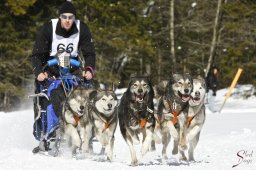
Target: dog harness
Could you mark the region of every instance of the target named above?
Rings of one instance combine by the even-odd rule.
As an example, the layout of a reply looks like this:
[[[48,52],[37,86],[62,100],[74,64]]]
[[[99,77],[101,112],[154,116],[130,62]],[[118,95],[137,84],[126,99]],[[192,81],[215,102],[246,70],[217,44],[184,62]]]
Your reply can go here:
[[[75,114],[74,113],[74,118],[76,123],[75,126],[76,128],[80,119],[80,117],[79,117]]]
[[[178,111],[177,106],[177,104],[175,100],[173,102],[167,99],[163,99],[163,102],[166,109],[169,110],[169,114],[170,112],[173,116],[173,118],[171,120],[174,125],[176,125],[178,122],[178,118],[177,118],[182,111],[186,108],[187,104],[187,103],[182,107],[181,108],[178,112],[177,109]]]
[[[113,114],[113,115],[110,119],[109,121],[108,119],[108,121],[103,118],[99,113],[95,107],[93,110],[102,122],[104,122],[105,125],[103,131],[102,129],[102,134],[108,127],[109,129],[109,127],[113,121],[116,115],[117,114]]]
[[[180,111],[183,111],[186,106],[185,104],[183,107],[179,112],[175,111],[177,109],[175,105],[176,105],[175,99],[173,105],[170,104],[170,102],[169,102],[165,100],[164,99],[164,104],[166,108],[169,108],[170,112],[171,113],[173,114],[173,118],[172,121],[175,126],[178,122],[178,117],[177,119],[178,115],[182,112]],[[192,120],[194,119],[195,115],[193,116],[188,116],[187,118],[186,125],[188,129],[190,125]],[[168,106],[165,105],[167,105],[168,103]],[[171,107],[172,106],[174,107]]]
[[[66,105],[72,113],[75,120],[75,124],[74,127],[77,127],[79,122],[80,118],[71,108],[68,104],[68,106]],[[66,123],[67,123],[67,122],[66,121]]]
[[[188,116],[186,124],[186,125],[188,129],[190,125],[192,120],[194,119],[195,115],[193,116]]]
[[[134,111],[129,111],[131,112],[128,111],[134,118],[136,118],[137,121],[139,121],[139,127],[141,128],[145,128],[148,120],[151,118],[150,115],[153,114],[153,110],[151,110],[151,109],[147,107],[147,110],[143,111],[140,112],[146,112],[146,117],[144,118],[142,118],[138,115],[136,115],[132,112]]]

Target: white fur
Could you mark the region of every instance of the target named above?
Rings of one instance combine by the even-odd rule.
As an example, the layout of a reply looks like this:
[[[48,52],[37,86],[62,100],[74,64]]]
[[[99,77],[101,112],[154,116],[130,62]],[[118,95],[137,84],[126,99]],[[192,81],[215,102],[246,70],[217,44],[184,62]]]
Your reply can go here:
[[[80,103],[77,101],[82,101],[82,98],[79,96],[78,96],[75,98],[70,99],[69,104],[72,110],[77,113],[77,114],[81,116],[82,114],[81,115]]]
[[[189,102],[190,108],[189,106],[189,111],[188,116],[194,117],[190,123],[190,126],[185,128],[184,135],[185,143],[182,144],[189,144],[188,154],[189,160],[190,161],[194,161],[194,150],[199,140],[199,136],[205,120],[205,106],[204,106],[205,90],[204,80],[200,79],[194,79],[193,82],[193,87],[194,85],[193,91],[191,94],[191,98]],[[186,157],[184,151],[182,151],[180,157],[181,155],[181,158],[186,160]],[[201,99],[199,100],[194,100],[192,99],[196,97]]]
[[[166,152],[169,143],[171,139],[171,135],[174,139],[174,147],[172,151],[172,154],[176,154],[181,150],[178,146],[182,144],[181,140],[184,135],[186,119],[186,114],[188,114],[183,112],[185,111],[181,111],[177,117],[179,125],[176,129],[172,121],[173,117],[174,117],[170,110],[172,110],[171,109],[168,103],[167,105],[165,102],[164,95],[162,98],[164,107],[162,108],[163,120],[162,118],[161,123],[162,129],[161,127],[162,137],[162,141],[163,145],[162,154],[163,159],[167,159],[168,158]],[[181,100],[183,102],[188,102],[191,93],[193,88],[193,85],[189,76],[185,76],[180,74],[173,74],[173,81],[174,81],[169,88],[172,88],[173,95],[177,98],[177,97],[180,99],[178,103],[180,104]],[[174,98],[173,97],[174,102],[171,104],[173,104],[172,109],[176,110],[177,105],[176,104],[175,100],[178,100]]]
[[[117,114],[116,110],[117,104],[118,103],[112,95],[103,95],[100,99],[95,102],[95,106],[98,112],[100,113],[96,113],[94,112],[92,113],[94,121],[95,135],[95,136],[97,139],[101,144],[103,148],[107,148],[106,149],[107,158],[111,161],[113,160],[113,151],[114,139],[114,135],[117,124],[117,116],[111,123],[110,121],[110,126],[107,128],[105,128],[105,123],[107,123],[101,115],[102,114],[107,117],[114,117],[116,113]]]
[[[148,152],[150,147],[153,135],[153,134],[150,129],[147,129],[146,127],[146,134],[145,139],[142,145],[141,152],[143,157],[147,152]]]
[[[68,124],[66,126],[65,124],[65,129],[64,136],[66,139],[70,139],[72,143],[72,149],[79,148],[81,148],[83,151],[85,153],[89,151],[89,139],[91,138],[92,132],[91,134],[92,129],[92,125],[90,123],[85,127],[80,124],[80,122],[79,121],[77,126],[74,125],[76,124],[75,119],[70,115],[72,114],[65,114],[65,117]]]
[[[99,112],[104,113],[104,115],[109,116],[111,116],[113,114],[114,110],[113,107],[114,109],[117,105],[117,100],[114,100],[113,96],[109,95],[109,96],[104,95],[101,99],[95,102],[95,106]],[[110,109],[108,105],[111,105],[112,106]]]
[[[67,102],[63,107],[63,113],[64,121],[63,125],[64,135],[68,142],[70,139],[72,146],[72,152],[76,151],[81,149],[84,153],[89,151],[89,141],[91,137],[92,133],[92,126],[89,121],[89,119],[87,113],[87,107],[88,97],[86,92],[84,88],[80,87],[78,87],[72,91],[66,102]],[[76,123],[75,116],[79,116],[79,119]]]
[[[187,141],[191,141],[200,131],[201,130],[201,126],[197,125],[192,128],[190,130],[187,134],[186,139]]]
[[[204,103],[205,93],[206,95],[206,90],[202,83],[199,81],[195,80],[195,82],[193,82],[193,90],[191,94],[191,98],[192,97],[189,101],[189,105],[192,106],[196,106],[202,103],[203,101]],[[200,93],[200,100],[197,101],[195,100],[192,99],[196,97],[196,93]]]
[[[126,140],[127,144],[128,144],[131,156],[132,162],[131,160],[131,165],[134,166],[138,165],[138,160],[136,156],[136,152],[132,142],[130,140]]]
[[[172,121],[168,121],[167,123],[167,127],[171,135],[174,139],[174,140],[178,140],[179,136],[178,132],[177,131],[174,126]]]

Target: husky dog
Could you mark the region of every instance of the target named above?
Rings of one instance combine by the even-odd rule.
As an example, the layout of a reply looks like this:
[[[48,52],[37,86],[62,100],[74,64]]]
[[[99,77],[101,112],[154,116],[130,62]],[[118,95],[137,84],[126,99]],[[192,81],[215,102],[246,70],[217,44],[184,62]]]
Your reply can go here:
[[[90,89],[85,88],[83,85],[79,85],[73,89],[70,93],[70,94],[67,98],[64,105],[63,106],[62,119],[61,123],[60,123],[64,139],[67,139],[67,141],[72,147],[72,152],[73,156],[76,156],[83,152],[85,152],[84,153],[89,151],[89,141],[91,137],[92,124],[90,123],[90,119],[88,111],[88,107],[89,99]]]
[[[189,101],[189,107],[188,116],[186,124],[185,136],[186,142],[185,144],[189,144],[188,154],[189,160],[190,161],[194,161],[194,150],[198,143],[201,129],[205,121],[205,109],[204,100],[206,92],[206,88],[205,81],[201,78],[196,78],[198,79],[193,79],[193,91],[191,94],[191,98]],[[186,158],[184,153],[182,150],[183,159],[186,160]],[[183,146],[184,149],[187,146]]]
[[[137,75],[135,76],[131,76],[129,84],[127,90],[123,95],[120,102],[118,109],[119,122],[121,133],[124,139],[128,145],[130,150],[131,158],[132,159],[131,164],[134,166],[138,164],[138,161],[136,156],[136,152],[133,144],[139,144],[140,142],[139,135],[141,132],[143,136],[141,152],[143,156],[149,151],[151,142],[152,141],[153,133],[155,126],[155,118],[153,112],[153,107],[154,109],[153,102],[154,92],[150,81],[148,76],[141,76]]]
[[[162,140],[163,146],[162,153],[163,159],[167,159],[166,150],[172,136],[174,139],[174,148],[172,152],[174,154],[178,154],[178,146],[181,142],[180,140],[183,134],[185,123],[187,117],[188,107],[188,102],[190,98],[190,94],[193,88],[193,84],[191,76],[188,74],[173,74],[167,85],[165,90],[165,94],[161,97],[159,101],[157,113],[159,118],[158,119],[162,136]]]
[[[160,126],[160,122],[159,122],[157,113],[159,102],[164,94],[165,94],[166,90],[166,87],[169,81],[167,80],[163,80],[158,84],[153,86],[154,92],[154,100],[153,98],[154,104],[154,109],[155,113],[154,114],[156,118],[156,123],[158,123],[158,126],[155,126],[153,137],[153,140],[151,146],[151,151],[152,151],[156,150],[155,143],[159,144],[162,143],[161,138],[161,134],[158,133],[162,133],[159,131]]]
[[[106,147],[106,149],[107,159],[111,161],[112,161],[113,157],[113,156],[114,135],[118,121],[117,114],[117,105],[118,103],[116,94],[114,92],[115,90],[113,85],[112,89],[98,90],[91,93],[90,97],[92,100],[92,104],[90,109],[90,114],[92,118],[91,120],[93,125],[94,131],[95,136],[97,139],[102,145],[103,149],[102,151],[104,152]]]
[[[166,87],[169,81],[168,80],[164,80],[162,81],[158,84],[153,87],[154,91],[154,102],[155,110],[157,110],[159,102],[161,98],[165,93]]]

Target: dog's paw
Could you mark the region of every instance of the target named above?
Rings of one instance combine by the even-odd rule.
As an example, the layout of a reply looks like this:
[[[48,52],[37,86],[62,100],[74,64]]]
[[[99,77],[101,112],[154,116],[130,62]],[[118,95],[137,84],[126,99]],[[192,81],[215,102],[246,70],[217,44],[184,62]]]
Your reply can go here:
[[[187,159],[186,156],[184,156],[180,155],[179,160],[181,163],[187,163]]]
[[[165,161],[169,160],[168,159],[168,156],[165,154],[162,155],[162,160]]]
[[[132,160],[131,165],[132,166],[138,166],[138,160],[136,159],[134,160]]]
[[[191,163],[195,162],[194,157],[189,157],[189,162],[193,162]]]
[[[72,156],[77,160],[80,160],[85,158],[85,154],[83,153],[81,149],[77,148],[72,152]]]
[[[112,162],[113,158],[113,156],[111,155],[107,155],[107,161]]]

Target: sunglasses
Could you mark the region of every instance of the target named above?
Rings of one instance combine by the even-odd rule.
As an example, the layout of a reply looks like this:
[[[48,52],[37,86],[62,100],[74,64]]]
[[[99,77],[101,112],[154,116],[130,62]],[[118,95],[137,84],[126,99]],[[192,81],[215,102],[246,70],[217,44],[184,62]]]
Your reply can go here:
[[[59,16],[63,19],[64,19],[74,20],[75,18],[75,16],[73,15],[68,16],[63,14],[62,14]]]

